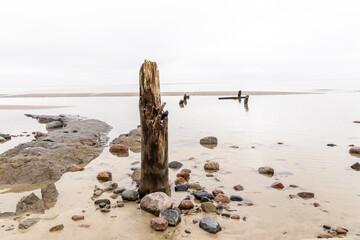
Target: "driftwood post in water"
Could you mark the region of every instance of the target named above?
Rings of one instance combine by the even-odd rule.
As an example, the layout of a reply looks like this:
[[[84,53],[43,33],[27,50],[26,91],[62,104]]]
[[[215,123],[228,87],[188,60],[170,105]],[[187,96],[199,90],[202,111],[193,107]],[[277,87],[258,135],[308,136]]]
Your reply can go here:
[[[163,110],[165,103],[161,103],[160,85],[159,78],[159,72],[156,63],[145,60],[140,70],[139,77],[140,92],[139,101],[139,106],[142,136],[141,157],[141,182],[139,188],[140,197],[142,197],[149,193],[160,191],[170,195],[170,188],[168,176],[168,111],[164,112]]]

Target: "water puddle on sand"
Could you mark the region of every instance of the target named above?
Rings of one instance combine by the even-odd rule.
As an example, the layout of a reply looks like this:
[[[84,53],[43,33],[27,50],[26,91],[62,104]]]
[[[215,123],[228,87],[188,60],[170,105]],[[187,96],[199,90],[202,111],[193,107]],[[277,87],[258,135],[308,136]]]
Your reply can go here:
[[[235,220],[208,213],[182,216],[182,222],[176,227],[170,227],[164,232],[156,232],[151,229],[149,223],[152,215],[141,210],[137,203],[126,203],[125,207],[112,209],[110,213],[101,213],[95,207],[91,198],[95,184],[102,185],[95,179],[98,172],[107,170],[113,172],[113,181],[129,189],[136,189],[128,175],[133,167],[140,167],[140,163],[132,165],[130,164],[140,160],[140,154],[130,152],[129,157],[118,157],[109,153],[107,147],[99,157],[88,164],[82,172],[66,173],[56,184],[59,194],[57,204],[42,215],[31,214],[42,219],[28,230],[22,232],[16,228],[19,220],[7,219],[0,219],[0,239],[9,239],[184,239],[297,239],[314,238],[323,232],[322,225],[327,224],[333,227],[341,226],[349,230],[348,237],[360,239],[356,234],[360,234],[360,196],[359,173],[349,167],[360,159],[348,153],[349,144],[360,145],[360,125],[352,122],[360,119],[360,112],[348,107],[360,101],[360,93],[330,94],[271,96],[251,96],[246,110],[243,104],[233,100],[220,101],[214,96],[191,96],[184,108],[179,108],[179,97],[163,97],[163,101],[167,102],[166,108],[169,112],[169,161],[180,161],[184,168],[192,169],[190,183],[198,182],[209,192],[217,188],[223,190],[227,196],[240,195],[247,202],[255,204],[250,206],[236,202],[230,202],[230,215],[240,215],[242,220]],[[105,121],[114,127],[110,134],[111,139],[134,128],[139,124],[138,109],[138,99],[134,97],[99,97],[95,98],[56,98],[35,100],[38,105],[40,101],[53,106],[74,106],[62,109],[42,109],[27,111],[15,111],[3,110],[0,125],[5,133],[18,134],[23,131],[45,131],[44,126],[31,119],[25,118],[24,113],[45,114],[76,114]],[[0,212],[15,211],[16,205],[20,198],[32,192],[37,187],[19,186],[0,186]],[[199,220],[204,216],[214,217],[224,229],[215,236],[204,231],[192,220]],[[190,193],[174,191],[174,181],[179,170],[169,169],[172,186],[172,197],[176,206]],[[212,149],[200,146],[199,139],[206,136],[217,136],[219,145]],[[203,167],[207,160],[219,162],[220,170],[207,178]],[[0,145],[1,152],[25,141],[30,141],[31,137],[16,138]],[[315,192],[315,198],[306,200],[299,198],[290,199],[288,194],[296,194],[303,191]],[[272,166],[276,173],[271,178],[258,174],[257,169],[262,166]],[[49,228],[59,224],[66,226],[61,232],[49,232]],[[280,181],[285,187],[281,191],[270,187],[275,181]],[[33,99],[17,99],[18,104],[35,104]],[[70,219],[74,215],[85,215],[85,220],[75,222]],[[244,191],[235,191],[232,187],[239,184],[244,187]],[[79,224],[89,224],[90,228],[80,228]],[[16,226],[14,230],[4,231],[12,225]],[[102,198],[109,198],[109,193],[103,193]],[[336,147],[327,147],[328,143],[335,143]],[[187,228],[192,234],[184,233]],[[321,205],[314,208],[315,202]],[[38,188],[35,193],[40,196]],[[201,204],[195,200],[196,206]],[[288,185],[299,186],[294,188]]]

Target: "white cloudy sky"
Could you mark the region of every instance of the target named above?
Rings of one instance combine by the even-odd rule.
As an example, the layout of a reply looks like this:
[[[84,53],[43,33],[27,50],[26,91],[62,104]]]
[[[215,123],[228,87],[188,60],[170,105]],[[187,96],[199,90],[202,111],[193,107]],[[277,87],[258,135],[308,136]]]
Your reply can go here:
[[[360,79],[360,0],[246,0],[223,0],[219,1],[207,0],[184,0],[180,1],[162,0],[134,0],[128,1],[116,0],[1,0],[0,5],[0,83],[20,84],[25,82],[35,84],[58,82],[69,84],[125,82],[137,81],[139,68],[144,59],[156,61],[160,67],[161,81],[166,82],[217,81],[236,81],[240,79],[305,79]]]

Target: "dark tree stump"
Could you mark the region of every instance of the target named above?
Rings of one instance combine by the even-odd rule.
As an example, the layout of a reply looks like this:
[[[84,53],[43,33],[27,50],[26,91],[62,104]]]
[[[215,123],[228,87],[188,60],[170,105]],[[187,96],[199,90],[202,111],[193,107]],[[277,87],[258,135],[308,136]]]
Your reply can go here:
[[[161,104],[161,97],[159,77],[159,72],[156,63],[145,60],[140,70],[139,76],[140,86],[140,91],[139,106],[142,136],[141,159],[141,180],[139,188],[140,197],[142,197],[149,193],[160,191],[170,195],[170,188],[168,176],[168,111],[164,112],[163,110],[165,103]]]

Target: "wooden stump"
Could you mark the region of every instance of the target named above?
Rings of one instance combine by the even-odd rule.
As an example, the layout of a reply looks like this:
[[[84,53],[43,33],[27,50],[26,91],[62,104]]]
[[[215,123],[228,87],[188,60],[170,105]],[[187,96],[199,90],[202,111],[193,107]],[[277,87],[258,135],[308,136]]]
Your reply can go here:
[[[139,106],[142,136],[141,159],[141,182],[139,188],[139,195],[142,197],[149,193],[160,191],[170,195],[170,186],[168,176],[168,111],[164,112],[163,110],[165,103],[161,104],[161,97],[159,77],[159,72],[156,63],[145,60],[139,72],[140,89]]]

